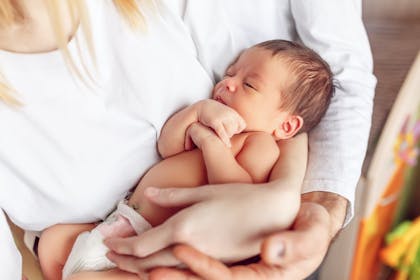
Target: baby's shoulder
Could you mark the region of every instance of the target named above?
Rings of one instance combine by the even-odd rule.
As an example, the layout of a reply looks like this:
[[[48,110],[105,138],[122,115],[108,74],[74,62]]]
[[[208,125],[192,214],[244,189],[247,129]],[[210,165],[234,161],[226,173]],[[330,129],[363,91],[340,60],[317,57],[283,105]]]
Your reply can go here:
[[[275,144],[277,147],[276,141],[272,135],[266,132],[247,132],[245,136],[245,142],[255,142],[268,143]]]
[[[264,132],[249,132],[245,134],[243,145],[243,149],[248,148],[260,150],[262,152],[266,151],[273,152],[277,151],[280,149],[279,148],[276,141],[272,135],[268,133]]]

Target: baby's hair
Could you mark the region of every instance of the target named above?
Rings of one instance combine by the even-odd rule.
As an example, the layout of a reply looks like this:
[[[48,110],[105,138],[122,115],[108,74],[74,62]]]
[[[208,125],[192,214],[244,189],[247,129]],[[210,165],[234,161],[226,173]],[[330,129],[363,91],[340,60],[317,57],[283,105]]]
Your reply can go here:
[[[289,65],[292,74],[290,79],[282,93],[282,101],[281,108],[287,110],[292,114],[298,115],[302,117],[304,121],[303,126],[299,132],[307,132],[316,126],[325,114],[335,90],[333,75],[328,64],[314,51],[298,43],[284,40],[269,40],[253,46],[271,51],[273,56],[278,56]]]

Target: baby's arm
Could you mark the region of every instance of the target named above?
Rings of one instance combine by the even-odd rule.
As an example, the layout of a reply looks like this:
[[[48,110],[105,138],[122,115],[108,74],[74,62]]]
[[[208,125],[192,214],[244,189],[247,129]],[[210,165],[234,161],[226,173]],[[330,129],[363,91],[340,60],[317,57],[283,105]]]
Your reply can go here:
[[[253,183],[264,183],[268,181],[270,173],[273,167],[277,161],[280,155],[280,151],[279,147],[274,139],[271,134],[260,132],[262,133],[254,133],[246,138],[244,145],[239,153],[236,157],[239,164],[250,174],[253,179]]]
[[[158,150],[161,156],[164,158],[177,154],[184,151],[185,133],[189,126],[193,123],[198,121],[198,115],[199,107],[202,101],[200,101],[177,112],[167,120],[163,128],[162,128],[160,136],[158,140]]]
[[[236,156],[233,153],[230,148],[226,147],[216,135],[208,128],[198,123],[192,125],[188,131],[188,136],[190,136],[196,145],[202,152],[206,168],[208,180],[209,184],[236,183],[242,182],[245,183],[257,183],[266,182],[273,166],[277,160],[279,155],[279,150],[277,145],[272,136],[266,133],[253,133],[246,137],[242,148]]]
[[[244,121],[240,115],[234,110],[227,106],[211,99],[206,99],[187,107],[176,113],[167,121],[162,129],[158,142],[158,148],[160,155],[164,158],[174,155],[189,149],[185,144],[188,139],[186,136],[186,132],[189,126],[194,123],[199,122],[204,125],[213,129],[219,138],[230,148],[230,139],[233,135],[241,132],[246,126]]]

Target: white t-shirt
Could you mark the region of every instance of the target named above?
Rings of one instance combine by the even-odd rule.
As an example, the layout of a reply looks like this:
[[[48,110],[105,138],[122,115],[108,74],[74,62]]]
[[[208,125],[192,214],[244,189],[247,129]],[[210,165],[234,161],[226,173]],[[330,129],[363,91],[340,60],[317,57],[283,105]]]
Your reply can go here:
[[[332,1],[316,0],[309,1],[299,0],[290,1],[266,0],[263,5],[251,0],[210,0],[206,1],[170,0],[161,1],[158,12],[147,12],[148,33],[133,33],[116,12],[110,0],[86,0],[91,20],[97,67],[92,67],[80,29],[69,43],[69,48],[79,68],[85,74],[78,55],[79,44],[82,60],[94,78],[93,84],[86,78],[88,86],[70,75],[59,51],[36,54],[17,54],[0,50],[0,65],[3,73],[17,92],[24,106],[16,109],[0,103],[0,207],[19,226],[28,230],[40,230],[57,223],[89,222],[103,218],[139,179],[158,160],[156,141],[164,121],[177,110],[196,101],[209,97],[213,84],[242,49],[264,40],[276,38],[294,40],[299,39],[318,52],[328,61],[341,84],[342,90],[337,91],[326,117],[310,135],[310,156],[304,191],[323,190],[339,193],[352,202],[367,142],[375,80],[371,73],[372,67],[370,51],[365,32],[353,0]],[[20,260],[3,215],[0,215],[0,279],[21,279]]]

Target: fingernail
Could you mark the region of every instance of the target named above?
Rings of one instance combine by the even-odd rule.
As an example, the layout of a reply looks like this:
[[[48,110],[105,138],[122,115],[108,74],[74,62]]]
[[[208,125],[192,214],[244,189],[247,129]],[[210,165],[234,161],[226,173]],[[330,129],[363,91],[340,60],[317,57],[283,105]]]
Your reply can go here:
[[[154,187],[148,187],[147,189],[146,187],[145,194],[149,196],[154,196],[158,195],[159,191],[159,189]]]
[[[275,262],[278,261],[279,261],[284,257],[285,253],[285,247],[283,242],[279,241],[275,243],[274,243],[269,250],[270,259]]]

